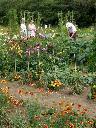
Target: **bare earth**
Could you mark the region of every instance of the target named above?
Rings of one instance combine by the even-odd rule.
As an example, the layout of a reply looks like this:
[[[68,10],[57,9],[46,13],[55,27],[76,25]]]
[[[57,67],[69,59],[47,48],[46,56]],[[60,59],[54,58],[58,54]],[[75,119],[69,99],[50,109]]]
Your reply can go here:
[[[2,84],[0,84],[0,87],[8,86],[9,87],[10,95],[14,96],[19,99],[28,100],[32,102],[34,101],[40,103],[40,105],[42,105],[48,108],[52,107],[56,107],[54,108],[59,109],[59,103],[62,101],[67,102],[65,103],[69,102],[74,104],[73,107],[73,109],[78,110],[78,104],[82,106],[80,107],[88,110],[87,111],[88,116],[96,119],[96,101],[91,100],[87,99],[88,92],[91,91],[89,90],[91,89],[86,87],[81,95],[77,95],[75,94],[69,95],[69,90],[68,88],[60,90],[56,92],[57,91],[49,92],[51,91],[47,91],[41,88],[42,89],[36,89],[36,88],[25,85],[20,85],[16,82],[11,82],[6,85]],[[25,93],[21,95],[18,92],[18,90],[23,90],[28,93],[25,94]],[[29,93],[30,91],[31,93],[31,94]]]

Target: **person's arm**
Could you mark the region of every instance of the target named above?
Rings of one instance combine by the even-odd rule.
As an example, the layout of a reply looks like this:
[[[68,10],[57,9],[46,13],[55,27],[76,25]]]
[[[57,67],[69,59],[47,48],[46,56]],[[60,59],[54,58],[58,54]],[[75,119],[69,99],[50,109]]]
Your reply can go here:
[[[73,32],[71,38],[73,38],[73,37],[76,32]]]
[[[73,24],[72,29],[73,32],[71,38],[73,38],[75,33],[77,32],[75,31],[77,31],[75,26]]]
[[[36,26],[34,24],[34,29],[36,32]]]

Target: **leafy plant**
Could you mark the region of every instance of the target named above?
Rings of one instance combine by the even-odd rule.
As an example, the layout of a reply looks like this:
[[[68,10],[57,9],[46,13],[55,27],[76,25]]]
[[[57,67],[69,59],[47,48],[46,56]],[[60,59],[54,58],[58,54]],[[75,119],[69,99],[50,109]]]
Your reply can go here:
[[[12,36],[15,34],[17,34],[19,29],[18,28],[18,20],[17,13],[16,9],[10,9],[7,15],[8,15],[8,20],[9,18],[8,22],[9,20],[9,29]]]
[[[11,119],[12,127],[19,128],[26,128],[24,127],[28,128],[28,124],[25,117],[18,111],[13,115],[12,115]]]
[[[0,108],[8,107],[9,105],[8,101],[8,97],[4,94],[0,92]]]
[[[40,107],[37,103],[31,103],[30,105],[30,103],[26,105],[27,110],[28,114],[28,119],[31,125],[34,125],[35,121],[34,123],[35,119],[34,121],[34,116],[39,115],[40,115],[41,112]]]
[[[11,125],[11,120],[6,112],[6,109],[4,108],[0,108],[0,128],[3,128],[8,127],[13,128],[11,127],[12,123]]]

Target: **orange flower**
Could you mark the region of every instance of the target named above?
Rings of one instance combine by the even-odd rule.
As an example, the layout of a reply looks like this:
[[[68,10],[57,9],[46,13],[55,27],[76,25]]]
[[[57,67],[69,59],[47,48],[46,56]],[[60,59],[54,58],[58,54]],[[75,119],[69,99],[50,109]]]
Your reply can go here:
[[[62,112],[61,110],[61,114],[63,117],[66,113],[64,109]]]
[[[72,109],[72,106],[67,106],[66,109],[69,113]]]
[[[33,95],[33,92],[29,92],[30,95]]]
[[[29,83],[29,86],[32,86],[30,87],[34,86],[34,83]]]
[[[82,125],[85,123],[82,121],[79,123]]]
[[[78,107],[79,110],[81,108],[81,104],[78,104],[77,108]]]
[[[88,121],[87,123],[91,125],[95,122],[93,121]]]
[[[19,101],[15,99],[14,98],[13,103],[16,107],[17,106],[19,105]]]
[[[48,128],[48,125],[46,124],[44,124],[43,128]]]
[[[44,88],[38,88],[37,91],[40,92],[44,92]]]
[[[40,120],[41,119],[40,116],[35,115],[34,118],[36,120]]]
[[[58,87],[62,85],[62,83],[58,80],[53,80],[55,81],[51,81],[51,86],[55,87],[56,85]]]
[[[85,108],[82,109],[86,112],[89,111]]]
[[[63,105],[64,104],[64,100],[61,100],[59,103],[59,105]]]
[[[74,128],[74,124],[70,123],[69,126],[70,128]]]
[[[1,80],[0,83],[5,84],[7,84],[7,81],[5,80]]]
[[[78,114],[84,115],[85,113],[85,111],[82,111]]]
[[[17,92],[21,95],[25,94],[24,93],[24,91],[20,89],[18,89]]]

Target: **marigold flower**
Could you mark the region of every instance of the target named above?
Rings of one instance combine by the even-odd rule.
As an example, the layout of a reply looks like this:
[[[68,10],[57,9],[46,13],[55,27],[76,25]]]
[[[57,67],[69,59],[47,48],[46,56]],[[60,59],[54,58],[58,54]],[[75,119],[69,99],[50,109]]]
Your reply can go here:
[[[33,95],[33,92],[29,92],[30,95]]]
[[[48,128],[48,125],[46,124],[44,124],[43,128]]]
[[[41,119],[40,116],[35,115],[34,118],[36,120],[40,120]]]
[[[7,84],[7,81],[5,80],[1,80],[1,82],[0,83]]]
[[[88,111],[86,108],[82,109],[86,112]]]
[[[82,121],[79,123],[82,125],[85,123]]]
[[[78,108],[82,107],[81,106],[81,104],[78,104]]]
[[[91,125],[95,122],[93,121],[88,121],[87,123]]]
[[[6,87],[0,89],[2,93],[7,94],[8,94],[9,90],[9,87],[6,86]]]
[[[69,126],[70,128],[74,128],[74,124],[70,123]]]
[[[61,114],[63,117],[66,113],[64,109],[62,112],[61,110]]]
[[[18,88],[17,92],[21,95],[25,93],[24,92],[23,90],[19,90]]]

